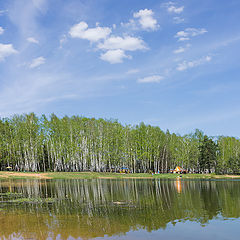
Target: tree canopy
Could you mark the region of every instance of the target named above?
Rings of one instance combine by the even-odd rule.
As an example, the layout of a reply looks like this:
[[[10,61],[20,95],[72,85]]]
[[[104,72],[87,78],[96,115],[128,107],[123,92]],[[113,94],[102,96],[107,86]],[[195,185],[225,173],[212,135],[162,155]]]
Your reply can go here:
[[[53,114],[49,118],[44,115],[38,117],[33,113],[16,116],[9,118],[0,119],[0,169],[4,170],[7,166],[11,166],[14,170],[21,171],[95,171],[99,172],[112,171],[116,171],[122,167],[127,167],[132,173],[152,171],[159,172],[167,172],[178,165],[190,171],[226,173],[233,173],[235,174],[240,172],[240,140],[232,137],[224,137],[212,138],[204,136],[203,132],[198,129],[193,133],[182,136],[168,131],[164,132],[159,127],[147,125],[143,123],[134,126],[128,125],[123,126],[116,120],[110,120],[80,117],[79,116],[65,117],[60,118]]]

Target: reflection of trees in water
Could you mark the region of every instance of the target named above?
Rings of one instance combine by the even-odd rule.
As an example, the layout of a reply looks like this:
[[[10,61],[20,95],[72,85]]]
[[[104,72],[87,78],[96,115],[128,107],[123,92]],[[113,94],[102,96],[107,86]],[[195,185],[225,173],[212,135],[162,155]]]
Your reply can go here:
[[[48,236],[55,238],[59,233],[64,240],[70,235],[76,238],[81,237],[89,238],[106,235],[121,234],[133,230],[141,228],[150,231],[165,228],[167,224],[171,222],[190,220],[204,224],[220,214],[224,217],[229,218],[235,218],[240,217],[240,185],[238,181],[194,181],[180,180],[176,181],[168,180],[146,180],[134,179],[112,180],[97,179],[93,180],[58,180],[54,181],[48,180],[41,181],[37,180],[24,180],[4,182],[0,182],[0,192],[13,192],[22,193],[22,197],[37,198],[53,198],[55,201],[51,203],[32,204],[28,203],[23,204],[1,203],[0,208],[4,209],[0,213],[0,226],[1,232],[0,237],[4,236],[7,238],[15,232],[21,234],[25,237],[30,237],[40,239],[44,239]]]

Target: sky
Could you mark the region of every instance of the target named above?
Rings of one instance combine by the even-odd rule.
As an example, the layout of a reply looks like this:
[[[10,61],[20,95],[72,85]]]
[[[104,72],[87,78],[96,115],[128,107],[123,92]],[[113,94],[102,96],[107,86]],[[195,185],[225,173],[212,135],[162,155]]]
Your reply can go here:
[[[181,134],[193,132],[197,128],[212,136],[221,135],[240,137],[240,23],[240,0],[181,0],[175,1],[153,0],[36,0],[0,0],[0,117],[3,118],[18,114],[34,112],[38,115],[54,113],[60,117],[76,115],[96,118],[117,119],[123,124],[137,124],[142,122]]]

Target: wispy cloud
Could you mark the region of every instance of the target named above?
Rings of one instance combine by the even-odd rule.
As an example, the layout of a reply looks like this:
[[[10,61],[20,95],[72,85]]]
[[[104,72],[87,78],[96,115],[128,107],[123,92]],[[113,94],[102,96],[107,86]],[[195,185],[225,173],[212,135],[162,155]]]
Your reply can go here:
[[[181,6],[177,7],[175,2],[170,2],[172,1],[165,3],[164,2],[163,6],[166,7],[167,11],[170,13],[179,14],[183,12],[184,10],[184,6]]]
[[[33,1],[24,0],[20,1],[16,0],[12,0],[9,8],[8,15],[9,19],[15,24],[18,29],[19,32],[24,40],[28,38],[30,36],[38,36],[39,31],[41,31],[41,26],[37,20],[38,16],[43,14],[47,12],[48,6],[48,1],[46,0],[31,0]]]
[[[190,40],[191,37],[193,37],[207,33],[207,30],[204,28],[198,28],[200,29],[194,28],[186,28],[185,30],[177,32],[175,36],[175,38],[178,38],[178,41],[185,41]]]
[[[158,83],[164,79],[162,76],[158,75],[151,75],[153,76],[149,76],[142,78],[140,78],[136,81],[139,83]]]
[[[173,18],[173,22],[177,24],[183,23],[185,21],[184,18],[177,16]]]
[[[27,41],[31,43],[39,44],[39,41],[33,37],[29,37],[28,39],[27,37]]]
[[[63,34],[59,41],[60,45],[59,48],[61,49],[63,46],[67,41],[67,35],[65,34]]]
[[[173,13],[179,14],[183,12],[184,8],[184,6],[179,7],[175,7],[174,5],[168,7],[168,12]]]
[[[45,63],[46,59],[45,58],[41,56],[41,57],[36,58],[32,60],[31,64],[28,66],[31,68],[35,68]]]
[[[140,70],[138,69],[131,69],[127,71],[126,74],[134,74],[139,73]]]
[[[38,111],[40,107],[44,106],[48,103],[56,101],[60,99],[66,99],[73,98],[74,95],[65,92],[61,90],[63,82],[64,82],[66,77],[63,73],[61,77],[60,75],[48,72],[49,73],[42,73],[40,72],[28,74],[27,72],[22,71],[17,73],[13,80],[5,86],[0,89],[0,116],[8,116],[14,114],[33,111]]]
[[[192,45],[188,44],[184,47],[182,46],[172,52],[175,54],[179,54],[184,52]]]
[[[2,61],[7,57],[13,54],[16,54],[17,52],[17,50],[15,50],[12,44],[1,44],[0,42],[0,61]]]
[[[0,35],[4,33],[4,29],[0,26]]]
[[[8,11],[6,10],[0,10],[0,16],[1,16]]]
[[[36,8],[42,12],[45,12],[47,7],[47,1],[45,0],[32,0],[33,4]]]
[[[212,59],[212,57],[211,56],[207,56],[196,60],[190,61],[184,61],[181,63],[179,63],[176,69],[179,71],[183,71],[189,69],[189,68],[193,68],[200,65],[204,64],[211,61]]]

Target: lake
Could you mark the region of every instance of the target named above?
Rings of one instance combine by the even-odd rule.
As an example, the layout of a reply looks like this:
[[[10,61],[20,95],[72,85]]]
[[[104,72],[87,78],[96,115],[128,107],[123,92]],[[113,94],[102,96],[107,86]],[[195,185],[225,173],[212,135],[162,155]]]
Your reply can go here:
[[[238,239],[240,232],[240,180],[185,180],[181,179],[173,180],[149,179],[110,179],[78,180],[36,180],[22,179],[20,180],[0,180],[0,239],[100,239],[128,240],[151,239],[185,239],[203,240],[214,239]]]

